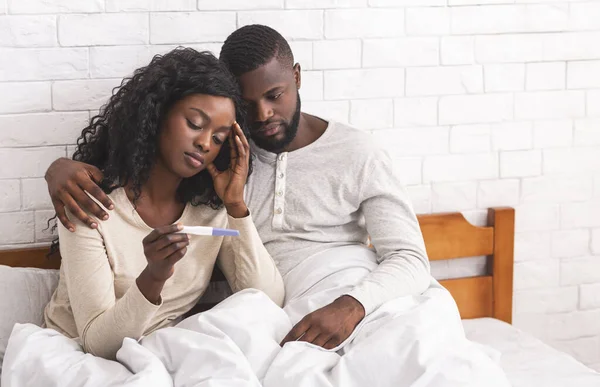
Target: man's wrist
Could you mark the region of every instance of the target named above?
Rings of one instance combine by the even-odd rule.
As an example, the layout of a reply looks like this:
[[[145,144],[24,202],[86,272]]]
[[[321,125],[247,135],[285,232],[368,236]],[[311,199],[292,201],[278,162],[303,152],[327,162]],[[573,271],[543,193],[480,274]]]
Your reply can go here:
[[[344,295],[340,297],[335,301],[345,308],[348,308],[352,313],[356,313],[361,319],[365,317],[366,311],[363,305],[355,298],[349,295]]]

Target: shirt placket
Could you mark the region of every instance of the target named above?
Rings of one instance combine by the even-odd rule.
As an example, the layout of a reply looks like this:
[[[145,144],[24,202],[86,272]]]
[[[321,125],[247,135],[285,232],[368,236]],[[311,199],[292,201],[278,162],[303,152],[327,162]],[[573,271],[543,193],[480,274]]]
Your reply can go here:
[[[273,229],[282,230],[283,228],[283,220],[285,212],[285,194],[287,174],[286,175],[287,165],[287,151],[278,155],[277,158],[275,182],[274,203],[272,225]]]

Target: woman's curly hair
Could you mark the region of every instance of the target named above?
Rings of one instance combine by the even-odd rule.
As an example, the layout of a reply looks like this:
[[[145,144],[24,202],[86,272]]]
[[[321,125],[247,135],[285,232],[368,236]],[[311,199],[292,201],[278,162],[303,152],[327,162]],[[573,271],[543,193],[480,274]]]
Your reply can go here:
[[[148,180],[150,171],[158,156],[160,130],[169,110],[178,101],[191,94],[204,94],[229,98],[234,102],[237,121],[248,137],[240,90],[235,78],[219,60],[209,52],[199,52],[190,48],[177,48],[164,55],[156,55],[147,66],[137,69],[130,78],[125,78],[119,87],[115,88],[108,102],[83,130],[77,141],[77,147],[72,159],[99,167],[105,176],[100,186],[107,194],[119,187],[131,185],[134,193],[134,201],[139,198],[142,185]],[[216,209],[223,204],[215,192],[212,179],[206,169],[199,173],[183,180],[178,189],[179,200],[194,205],[208,205]],[[214,162],[219,171],[229,167],[229,142],[225,141]],[[252,167],[251,159],[249,173]]]

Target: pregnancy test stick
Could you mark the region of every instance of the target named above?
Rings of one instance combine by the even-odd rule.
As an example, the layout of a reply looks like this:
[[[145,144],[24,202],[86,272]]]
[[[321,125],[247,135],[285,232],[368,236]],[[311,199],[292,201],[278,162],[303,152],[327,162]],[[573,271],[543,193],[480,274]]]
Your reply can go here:
[[[187,234],[207,236],[239,236],[240,234],[238,230],[218,228],[209,227],[201,226],[184,226],[182,232]]]

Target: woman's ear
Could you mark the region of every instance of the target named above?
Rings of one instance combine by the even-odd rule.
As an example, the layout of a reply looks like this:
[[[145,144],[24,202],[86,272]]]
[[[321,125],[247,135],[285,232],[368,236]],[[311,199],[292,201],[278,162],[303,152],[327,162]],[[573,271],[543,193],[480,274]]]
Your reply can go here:
[[[297,89],[300,89],[301,87],[301,67],[299,63],[296,63],[293,68],[295,82]]]

